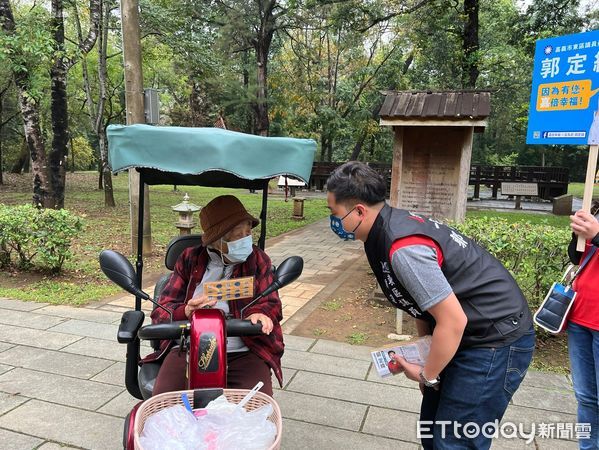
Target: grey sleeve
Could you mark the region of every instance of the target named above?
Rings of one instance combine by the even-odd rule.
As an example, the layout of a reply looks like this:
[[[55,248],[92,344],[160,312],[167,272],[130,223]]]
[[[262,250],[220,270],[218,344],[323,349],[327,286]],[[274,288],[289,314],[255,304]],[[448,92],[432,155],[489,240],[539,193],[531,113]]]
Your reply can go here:
[[[415,300],[422,311],[425,311],[437,304],[449,296],[453,291],[439,266],[435,249],[425,245],[410,245],[399,249],[394,252],[392,256],[392,266],[394,273],[400,282]]]

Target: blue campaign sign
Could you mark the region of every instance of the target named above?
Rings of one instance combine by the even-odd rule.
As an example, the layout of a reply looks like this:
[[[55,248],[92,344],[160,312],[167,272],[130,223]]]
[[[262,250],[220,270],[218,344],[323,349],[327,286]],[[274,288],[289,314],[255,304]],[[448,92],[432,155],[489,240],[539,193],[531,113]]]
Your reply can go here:
[[[526,144],[561,144],[586,145],[590,143],[589,136],[592,123],[594,130],[599,124],[599,115],[593,124],[594,114],[599,108],[599,30],[588,32],[540,40],[536,42],[534,65]]]

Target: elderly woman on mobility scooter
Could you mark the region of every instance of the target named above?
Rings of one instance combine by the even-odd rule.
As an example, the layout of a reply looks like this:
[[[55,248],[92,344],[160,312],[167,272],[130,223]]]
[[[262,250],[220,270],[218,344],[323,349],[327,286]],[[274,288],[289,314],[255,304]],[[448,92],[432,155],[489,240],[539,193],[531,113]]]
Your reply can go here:
[[[173,311],[173,320],[188,320],[196,309],[211,307],[219,308],[228,316],[241,319],[239,311],[253,299],[223,301],[209,300],[203,293],[203,285],[208,282],[254,275],[254,291],[261,292],[274,281],[270,259],[263,250],[252,244],[252,229],[260,222],[248,213],[240,201],[232,195],[222,195],[210,201],[200,212],[200,222],[203,232],[202,245],[186,249],[178,259],[174,270],[159,299],[161,305]],[[244,310],[244,318],[254,323],[261,322],[263,334],[258,336],[236,337],[227,338],[227,388],[252,389],[260,380],[265,384],[260,390],[272,396],[271,368],[282,384],[281,358],[284,347],[280,322],[282,318],[282,305],[276,290]],[[174,346],[170,351],[161,367],[153,389],[153,394],[186,389],[186,354]],[[152,314],[152,323],[169,322],[171,317],[163,310],[157,307]],[[162,349],[173,341],[162,341]]]

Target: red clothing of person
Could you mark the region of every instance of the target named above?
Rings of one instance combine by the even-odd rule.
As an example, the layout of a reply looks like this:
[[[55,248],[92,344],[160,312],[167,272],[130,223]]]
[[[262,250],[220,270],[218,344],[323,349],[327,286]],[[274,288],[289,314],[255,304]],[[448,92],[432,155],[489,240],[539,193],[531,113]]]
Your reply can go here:
[[[414,235],[395,240],[390,250],[389,255],[389,259],[392,260],[393,253],[399,249],[407,246],[414,245],[425,245],[435,249],[439,266],[441,267],[443,263],[443,255],[440,247],[434,240],[422,235]]]
[[[576,278],[573,285],[576,295],[568,320],[585,327],[595,330],[599,330],[599,249],[595,253],[584,268]],[[579,262],[583,262],[589,251],[592,251],[593,247],[587,240],[586,248]]]
[[[193,295],[197,285],[202,279],[208,264],[209,256],[205,247],[197,246],[185,250],[178,259],[173,272],[161,295],[159,302],[162,306],[173,311],[173,320],[187,320],[185,313],[185,306],[187,302]],[[256,313],[261,313],[269,317],[273,322],[273,329],[270,335],[261,335],[249,337],[242,337],[244,344],[271,368],[282,387],[281,358],[284,350],[283,337],[280,321],[282,320],[282,305],[277,292],[273,292],[245,310],[244,318]],[[255,294],[262,292],[273,282],[273,275],[271,261],[264,251],[254,245],[253,252],[244,263],[236,264],[233,270],[232,278],[251,276],[255,276],[254,289]],[[230,312],[233,318],[240,318],[240,310],[253,299],[242,299],[229,302]],[[163,309],[155,308],[151,315],[153,324],[171,320],[169,316]],[[163,341],[161,346],[163,350],[171,341]]]

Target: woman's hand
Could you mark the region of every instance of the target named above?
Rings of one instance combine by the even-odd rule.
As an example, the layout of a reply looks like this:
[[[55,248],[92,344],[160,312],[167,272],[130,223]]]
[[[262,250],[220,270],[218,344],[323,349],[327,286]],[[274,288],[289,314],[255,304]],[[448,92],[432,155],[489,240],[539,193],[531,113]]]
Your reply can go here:
[[[599,223],[596,218],[592,215],[582,210],[578,210],[575,214],[570,216],[571,223],[570,225],[574,233],[579,236],[587,240],[592,240],[599,232]]]
[[[193,298],[188,301],[185,307],[185,315],[189,320],[194,311],[206,307],[212,307],[216,305],[216,300],[211,300],[205,295],[203,294]]]
[[[254,313],[247,317],[254,325],[259,321],[262,325],[262,332],[268,336],[272,331],[274,326],[272,320],[267,316],[263,314],[259,313]]]

